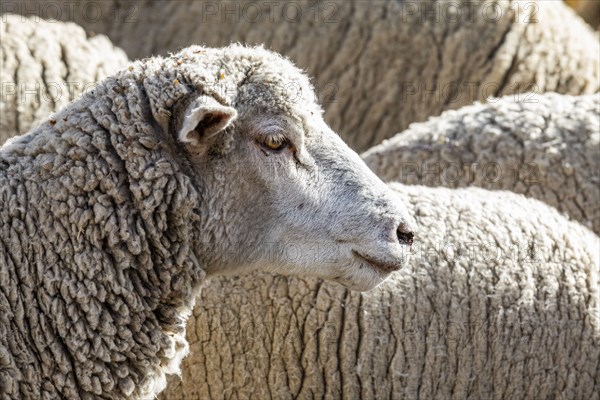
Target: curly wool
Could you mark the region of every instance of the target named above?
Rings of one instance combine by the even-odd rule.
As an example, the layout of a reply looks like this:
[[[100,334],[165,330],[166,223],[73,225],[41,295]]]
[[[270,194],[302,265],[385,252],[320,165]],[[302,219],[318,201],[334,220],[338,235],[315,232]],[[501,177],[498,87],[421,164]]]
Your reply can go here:
[[[424,123],[415,123],[407,130],[363,153],[362,158],[383,181],[432,186],[458,187],[475,186],[497,190],[508,190],[540,200],[554,207],[598,233],[600,228],[600,98],[598,94],[582,96],[567,96],[552,93],[541,95],[529,94],[516,103],[511,95],[487,104],[477,104],[454,111],[449,111]]]
[[[194,289],[204,276],[201,266],[194,263],[190,248],[196,236],[190,223],[199,219],[192,210],[198,203],[198,193],[165,152],[156,149],[157,144],[149,125],[141,76],[122,74],[116,78],[107,80],[96,89],[95,101],[75,103],[56,116],[57,122],[47,122],[38,129],[5,147],[0,158],[0,255],[1,294],[0,301],[0,352],[4,366],[0,378],[3,398],[90,398],[112,392],[117,399],[132,395],[147,397],[165,387],[165,373],[175,373],[187,347],[185,340],[185,320],[193,305]],[[114,84],[128,89],[119,95],[113,89]]]
[[[88,37],[82,28],[72,23],[64,23],[56,21],[46,21],[39,18],[7,14],[3,14],[0,19],[0,78],[3,94],[0,100],[0,145],[10,137],[25,133],[46,119],[50,113],[59,110],[95,83],[127,65],[128,59],[124,52],[115,46],[103,35]]]
[[[454,189],[391,185],[419,225],[409,265],[393,275],[376,289],[365,293],[350,292],[338,285],[315,280],[261,274],[250,277],[213,280],[199,297],[203,309],[197,309],[187,325],[191,354],[183,363],[183,380],[173,380],[160,398],[171,400],[232,398],[241,399],[349,398],[354,399],[528,399],[561,398],[598,400],[600,391],[600,350],[599,291],[600,239],[581,225],[567,220],[554,209],[538,201],[507,192],[490,192],[480,188]]]
[[[233,42],[261,44],[288,56],[315,78],[319,98],[326,108],[325,119],[352,148],[363,151],[417,122],[448,109],[455,109],[489,97],[534,91],[540,93],[552,91],[573,95],[595,93],[600,89],[600,53],[597,34],[561,1],[475,1],[470,0],[442,1],[322,1],[293,3],[265,1],[250,2],[145,0],[133,2],[83,0],[77,2],[77,12],[61,16],[71,17],[87,30],[106,34],[132,57],[146,57],[198,43],[221,47]],[[87,5],[100,10],[98,18],[89,19],[83,11]],[[39,0],[21,0],[31,10],[43,10]]]

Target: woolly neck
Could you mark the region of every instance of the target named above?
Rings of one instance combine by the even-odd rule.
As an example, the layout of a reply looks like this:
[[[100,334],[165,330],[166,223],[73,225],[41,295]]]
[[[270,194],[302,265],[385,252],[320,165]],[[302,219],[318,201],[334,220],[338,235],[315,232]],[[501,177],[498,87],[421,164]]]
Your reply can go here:
[[[35,391],[72,399],[74,393],[96,395],[118,392],[124,397],[151,397],[166,387],[166,374],[178,373],[180,362],[187,352],[185,325],[205,273],[193,251],[197,238],[199,195],[190,178],[180,170],[152,119],[148,96],[141,82],[133,80],[131,74],[123,73],[114,78],[109,78],[31,133],[13,142],[0,152],[0,180],[5,196],[1,198],[2,251],[11,254],[23,252],[28,256],[0,266],[1,272],[17,276],[27,271],[27,278],[16,283],[19,296],[32,299],[27,313],[28,327],[20,332],[26,339],[26,347],[42,382],[30,382]],[[9,213],[9,204],[23,209],[39,231],[34,236],[15,228],[14,216]],[[56,375],[55,371],[67,369],[69,373]],[[19,250],[11,243],[20,243]]]

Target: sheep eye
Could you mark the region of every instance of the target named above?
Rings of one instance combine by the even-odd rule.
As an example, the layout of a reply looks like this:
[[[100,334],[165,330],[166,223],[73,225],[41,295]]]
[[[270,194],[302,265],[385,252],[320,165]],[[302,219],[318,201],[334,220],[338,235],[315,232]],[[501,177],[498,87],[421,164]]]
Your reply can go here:
[[[283,149],[288,146],[289,142],[287,140],[283,135],[279,134],[272,134],[266,136],[262,142],[263,146],[270,150],[274,151],[278,151]]]

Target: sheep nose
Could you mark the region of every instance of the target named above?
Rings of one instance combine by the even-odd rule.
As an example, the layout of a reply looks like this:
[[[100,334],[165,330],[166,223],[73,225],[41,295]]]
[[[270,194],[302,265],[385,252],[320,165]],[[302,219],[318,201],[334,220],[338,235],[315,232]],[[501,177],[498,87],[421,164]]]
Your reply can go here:
[[[413,242],[414,235],[412,231],[406,225],[402,224],[397,228],[397,232],[396,230],[398,240],[401,245],[405,245],[412,246]]]

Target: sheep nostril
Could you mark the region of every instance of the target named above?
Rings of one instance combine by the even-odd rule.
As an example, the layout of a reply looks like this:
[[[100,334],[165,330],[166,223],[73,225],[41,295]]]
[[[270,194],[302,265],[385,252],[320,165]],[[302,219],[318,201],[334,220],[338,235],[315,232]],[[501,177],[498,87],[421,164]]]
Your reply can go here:
[[[397,236],[400,243],[400,244],[404,244],[412,247],[414,235],[413,232],[407,231],[403,231],[402,228],[398,228],[397,232]]]

